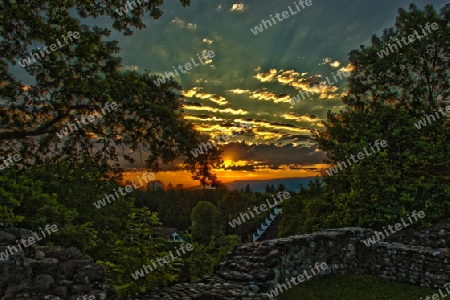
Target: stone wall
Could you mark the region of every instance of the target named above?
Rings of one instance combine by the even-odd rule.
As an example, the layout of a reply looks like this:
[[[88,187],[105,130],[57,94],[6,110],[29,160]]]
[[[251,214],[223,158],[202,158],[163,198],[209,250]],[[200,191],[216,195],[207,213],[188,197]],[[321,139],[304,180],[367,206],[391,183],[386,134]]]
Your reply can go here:
[[[105,283],[106,277],[106,272],[103,266],[96,264],[90,259],[85,259],[79,250],[73,248],[65,249],[58,247],[45,247],[34,244],[13,255],[7,257],[0,261],[0,296],[7,300],[43,299],[54,300],[68,299],[72,300],[81,299],[85,296],[93,295],[96,300],[104,300],[117,299],[117,292],[113,287]],[[16,239],[26,239],[32,236],[32,231],[14,228],[8,224],[0,223],[0,252],[7,250],[7,245],[17,246]]]
[[[420,230],[404,230],[397,232],[393,235],[390,236],[384,241],[397,242],[404,244],[411,245],[434,248],[434,249],[443,248],[450,248],[450,218],[437,224],[431,227]]]
[[[310,269],[316,263],[326,262],[329,267],[322,275],[333,273],[342,274],[348,271],[382,276],[392,281],[401,282],[434,288],[442,288],[446,283],[450,285],[450,252],[449,248],[442,248],[439,252],[431,248],[387,242],[380,242],[368,248],[362,241],[375,234],[372,230],[357,228],[340,228],[342,229],[320,231],[311,234],[295,235],[289,237],[237,246],[229,255],[216,269],[216,275],[225,279],[245,281],[259,291],[266,292],[276,287],[278,283],[283,283],[290,278]]]
[[[448,228],[430,231],[436,237],[430,240],[420,233],[415,241],[410,245],[393,242],[379,242],[368,248],[362,241],[374,235],[372,230],[354,227],[348,227],[270,240],[239,245],[229,252],[225,260],[216,266],[213,276],[206,277],[200,282],[179,284],[141,296],[135,299],[202,299],[228,300],[237,299],[270,299],[264,294],[292,277],[308,270],[317,263],[325,263],[330,267],[315,278],[332,273],[339,274],[350,272],[377,275],[396,282],[401,282],[433,288],[441,288],[450,284],[450,264],[449,233]],[[105,284],[106,274],[105,269],[89,259],[84,259],[79,250],[73,248],[45,247],[32,245],[0,262],[0,297],[4,296],[5,300],[40,299],[58,300],[63,299],[75,300],[86,295],[92,295],[99,300],[117,299],[117,294],[113,287]],[[15,239],[31,237],[31,231],[0,225],[0,252],[5,251],[7,245],[16,245]],[[424,246],[416,245],[418,240],[430,242]],[[406,241],[406,237],[401,238]]]
[[[377,275],[396,282],[401,282],[433,288],[440,288],[450,284],[450,249],[442,248],[438,251],[432,248],[408,245],[392,242],[380,242],[368,248],[362,241],[374,235],[373,230],[353,227],[320,231],[310,234],[296,235],[288,237],[240,245],[228,253],[227,258],[215,267],[214,276],[199,286],[198,283],[182,284],[150,294],[140,299],[214,299],[247,299],[269,299],[264,294],[292,277],[309,270],[316,263],[324,262],[330,267],[319,276],[323,276],[331,273],[342,274],[349,272]],[[222,284],[227,283],[233,286],[233,292]]]

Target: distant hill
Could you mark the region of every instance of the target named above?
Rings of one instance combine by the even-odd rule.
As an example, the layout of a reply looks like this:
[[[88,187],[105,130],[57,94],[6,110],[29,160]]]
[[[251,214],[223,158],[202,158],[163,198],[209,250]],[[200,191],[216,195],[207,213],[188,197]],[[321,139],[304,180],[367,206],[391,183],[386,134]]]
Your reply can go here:
[[[280,179],[260,180],[239,180],[224,184],[228,188],[231,190],[237,190],[239,191],[246,188],[247,184],[249,184],[251,192],[252,191],[264,192],[266,185],[271,185],[273,184],[276,188],[280,183],[285,186],[287,190],[291,190],[295,192],[299,192],[300,184],[302,184],[304,188],[307,188],[307,185],[310,180],[313,180],[317,177],[307,177],[305,178],[284,178]]]

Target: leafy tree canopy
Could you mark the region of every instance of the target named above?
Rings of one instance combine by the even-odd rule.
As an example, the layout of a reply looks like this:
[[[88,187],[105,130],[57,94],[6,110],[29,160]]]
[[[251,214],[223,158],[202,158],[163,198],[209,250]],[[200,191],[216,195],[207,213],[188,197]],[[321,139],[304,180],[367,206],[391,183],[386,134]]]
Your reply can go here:
[[[205,201],[199,201],[192,211],[191,215],[191,219],[193,223],[192,228],[192,236],[194,240],[200,243],[205,245],[209,244],[213,236],[218,236],[221,232],[221,227],[219,222],[217,221],[221,219],[220,213],[215,205],[209,202]]]
[[[134,161],[129,154],[142,146],[147,150],[147,166],[157,170],[159,161],[168,162],[181,155],[187,155],[186,167],[194,173],[201,174],[202,182],[210,183],[215,178],[204,165],[191,158],[190,150],[199,142],[200,136],[182,117],[182,96],[172,91],[181,88],[177,82],[171,80],[157,86],[153,82],[158,76],[133,72],[120,72],[121,58],[115,55],[121,51],[117,41],[108,40],[111,30],[80,23],[81,19],[92,17],[107,16],[114,20],[113,27],[127,35],[132,35],[131,28],[144,29],[143,18],[145,13],[156,19],[163,15],[159,8],[164,2],[151,0],[130,11],[127,15],[119,16],[113,9],[128,5],[126,0],[100,1],[7,1],[0,2],[1,19],[0,24],[0,107],[0,153],[20,152],[22,159],[21,163],[41,163],[47,156],[56,159],[67,157],[80,162],[85,157],[94,157],[101,162],[116,162],[110,165],[119,168],[119,159]],[[14,67],[19,62],[34,80],[33,84],[28,85],[15,77],[17,71]],[[54,51],[48,52],[48,47],[75,33],[79,33],[79,38]],[[91,122],[81,118],[94,115],[95,120]],[[189,5],[190,1],[180,0],[183,6]],[[113,107],[117,103],[117,109],[108,109],[104,107]],[[24,62],[28,56],[30,64]],[[68,135],[63,134],[66,128]],[[213,161],[219,159],[214,156]]]
[[[325,176],[325,196],[322,205],[328,213],[321,221],[324,227],[352,225],[375,227],[398,220],[414,210],[424,210],[428,216],[426,222],[449,216],[450,208],[449,196],[450,190],[449,161],[450,145],[450,124],[447,117],[441,117],[418,131],[414,123],[449,104],[450,86],[450,4],[446,4],[439,15],[430,4],[422,11],[412,4],[408,12],[401,8],[394,28],[386,29],[381,37],[373,35],[371,48],[362,46],[349,54],[353,69],[349,82],[349,92],[343,99],[346,109],[338,113],[328,112],[325,130],[314,130],[314,137],[321,149],[327,152],[328,162],[333,165],[345,161],[351,154],[355,155],[377,140],[386,140],[389,146],[330,176]],[[398,41],[413,34],[416,29],[423,36],[422,29],[427,24],[436,23],[439,27],[420,39],[381,58],[377,53],[391,45],[398,45]]]

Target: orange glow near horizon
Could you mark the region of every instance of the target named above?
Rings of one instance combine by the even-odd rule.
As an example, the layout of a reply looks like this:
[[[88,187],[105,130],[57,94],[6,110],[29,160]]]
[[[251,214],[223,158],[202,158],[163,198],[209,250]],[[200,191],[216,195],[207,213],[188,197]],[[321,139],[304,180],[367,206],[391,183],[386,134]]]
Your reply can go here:
[[[304,166],[306,169],[281,169],[277,170],[267,169],[259,169],[255,171],[245,171],[223,170],[224,169],[215,170],[218,178],[222,183],[229,183],[238,180],[265,180],[285,178],[299,178],[321,176],[320,172],[316,169],[323,169],[328,166],[324,164],[313,164],[315,165]],[[193,180],[190,173],[187,171],[181,170],[179,171],[171,171],[155,173],[155,180],[160,180],[166,187],[170,182],[174,187],[178,184],[183,184],[184,188],[194,187],[200,185],[199,181]],[[143,170],[130,172],[123,172],[123,181],[133,180],[139,185],[138,177],[147,171]],[[317,168],[313,171],[308,169],[310,168]],[[230,162],[227,159],[226,164]]]

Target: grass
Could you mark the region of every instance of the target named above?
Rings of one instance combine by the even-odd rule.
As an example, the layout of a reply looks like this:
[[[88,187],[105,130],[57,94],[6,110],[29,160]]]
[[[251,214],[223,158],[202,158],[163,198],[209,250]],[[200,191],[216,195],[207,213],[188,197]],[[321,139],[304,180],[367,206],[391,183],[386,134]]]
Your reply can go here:
[[[379,277],[367,275],[330,275],[317,280],[313,280],[296,286],[291,289],[280,294],[279,299],[284,300],[359,300],[363,299],[366,300],[418,300],[422,296],[424,300],[427,295],[431,296],[437,292],[437,290],[400,283],[394,283]]]

